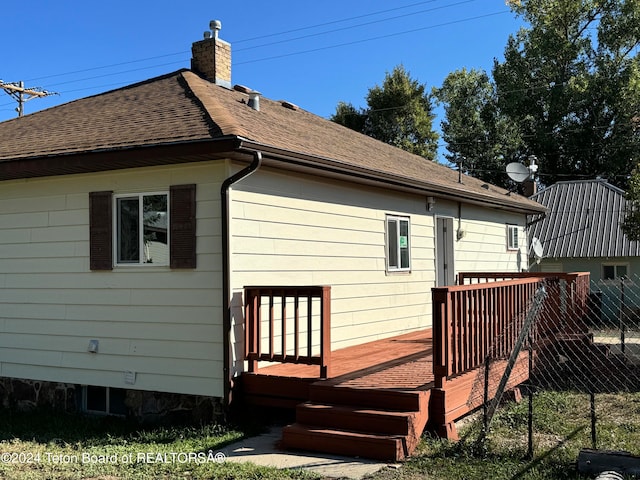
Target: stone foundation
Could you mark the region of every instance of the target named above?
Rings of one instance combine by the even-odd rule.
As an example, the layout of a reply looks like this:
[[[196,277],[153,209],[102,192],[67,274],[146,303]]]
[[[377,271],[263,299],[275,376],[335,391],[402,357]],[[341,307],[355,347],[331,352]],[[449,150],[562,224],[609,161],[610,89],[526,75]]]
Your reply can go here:
[[[223,416],[223,411],[221,399],[212,397],[132,390],[127,390],[125,403],[131,417],[143,422],[168,424],[181,423],[208,423],[221,420]]]
[[[0,405],[5,408],[15,409],[21,411],[34,409],[38,407],[50,408],[57,411],[68,412],[79,411],[79,392],[76,385],[59,383],[46,382],[0,377]]]
[[[220,398],[157,392],[152,392],[136,390],[126,390],[125,404],[128,412],[127,417],[141,422],[169,424],[182,423],[207,423],[220,420],[223,416],[223,410]],[[74,384],[59,383],[0,377],[0,407],[22,411],[44,408],[67,413],[80,413],[82,409],[82,387]]]

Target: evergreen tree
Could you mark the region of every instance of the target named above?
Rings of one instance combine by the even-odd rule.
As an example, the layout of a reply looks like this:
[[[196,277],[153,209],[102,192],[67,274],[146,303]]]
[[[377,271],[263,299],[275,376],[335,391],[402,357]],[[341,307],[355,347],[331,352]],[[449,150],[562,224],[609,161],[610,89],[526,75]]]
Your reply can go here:
[[[429,160],[435,160],[438,135],[433,129],[432,97],[426,87],[410,77],[409,73],[400,65],[386,75],[382,85],[370,88],[366,97],[367,108],[359,109],[348,103],[340,102],[331,120],[389,144],[421,156]]]

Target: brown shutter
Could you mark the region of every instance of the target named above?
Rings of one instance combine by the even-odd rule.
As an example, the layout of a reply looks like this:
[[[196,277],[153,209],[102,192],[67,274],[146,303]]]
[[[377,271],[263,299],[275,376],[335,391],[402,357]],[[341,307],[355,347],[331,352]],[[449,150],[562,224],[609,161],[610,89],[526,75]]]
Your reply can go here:
[[[170,186],[170,268],[196,268],[196,184]]]
[[[90,192],[89,196],[90,248],[90,270],[112,270],[113,266],[112,257],[112,191],[102,191],[100,192]]]

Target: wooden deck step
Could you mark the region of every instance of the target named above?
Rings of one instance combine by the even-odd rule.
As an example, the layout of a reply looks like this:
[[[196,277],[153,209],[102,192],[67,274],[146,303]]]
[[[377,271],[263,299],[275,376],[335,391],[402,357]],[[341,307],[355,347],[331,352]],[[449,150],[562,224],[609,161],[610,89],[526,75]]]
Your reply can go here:
[[[245,405],[251,405],[294,409],[299,403],[307,401],[309,397],[309,386],[318,379],[316,379],[263,375],[244,373],[239,380],[238,390],[242,392],[242,398]]]
[[[285,448],[319,451],[390,461],[402,460],[415,449],[428,418],[429,391],[407,391],[387,389],[352,388],[325,382],[318,382],[311,385],[309,391],[311,400],[296,407],[296,423],[283,429],[283,444]]]
[[[416,412],[404,412],[375,410],[358,407],[341,405],[320,404],[309,402],[297,405],[296,414],[296,420],[298,424],[313,425],[321,425],[326,428],[345,430],[364,433],[372,433],[390,435],[408,435]]]
[[[308,450],[350,456],[360,456],[373,459],[391,461],[396,461],[404,458],[406,454],[403,436],[380,435],[332,429],[295,423],[284,428],[283,433],[282,443],[285,448]]]
[[[390,411],[419,411],[421,407],[421,397],[419,392],[415,391],[405,391],[388,389],[356,388],[332,385],[328,382],[317,382],[309,386],[309,400],[315,403],[335,404],[356,406],[362,408],[380,409]]]

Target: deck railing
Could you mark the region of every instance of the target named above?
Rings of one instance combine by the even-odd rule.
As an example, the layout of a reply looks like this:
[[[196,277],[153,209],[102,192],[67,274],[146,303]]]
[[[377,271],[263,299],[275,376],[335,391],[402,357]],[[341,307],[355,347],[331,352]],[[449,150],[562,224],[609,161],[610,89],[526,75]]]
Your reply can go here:
[[[503,281],[436,288],[432,289],[433,303],[434,373],[436,388],[442,388],[446,379],[482,366],[488,354],[494,357],[508,356],[516,341],[521,327],[536,291],[541,284],[541,280],[536,277]]]
[[[547,294],[540,316],[532,335],[549,337],[552,333],[581,333],[586,331],[584,323],[589,297],[589,273],[491,273],[459,273],[458,278],[460,285],[433,289],[434,371],[436,387],[441,388],[448,378],[467,372],[482,365],[488,355],[495,358],[508,356],[513,347],[537,289],[544,284]]]
[[[285,287],[265,286],[255,287],[245,287],[245,359],[249,361],[249,372],[255,372],[260,361],[316,365],[320,366],[320,378],[328,378],[330,373],[331,339],[331,286]]]
[[[584,321],[588,311],[588,307],[590,287],[590,274],[586,272],[563,273],[559,272],[502,272],[498,273],[492,272],[464,272],[458,274],[458,281],[459,285],[483,283],[495,281],[534,278],[543,279],[549,292],[544,308],[557,313],[553,315],[542,315],[547,318],[554,318],[562,320],[551,325],[547,323],[542,327],[554,329],[562,329],[568,333],[585,331]]]

